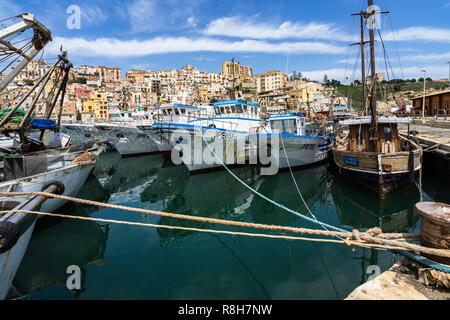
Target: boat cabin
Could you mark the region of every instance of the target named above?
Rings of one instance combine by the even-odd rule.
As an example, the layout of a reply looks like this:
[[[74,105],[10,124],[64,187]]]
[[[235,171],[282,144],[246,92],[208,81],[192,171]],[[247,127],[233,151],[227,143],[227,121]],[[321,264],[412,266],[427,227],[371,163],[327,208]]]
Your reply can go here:
[[[397,124],[400,123],[408,123],[411,121],[407,118],[380,117],[377,122],[377,126],[379,138],[377,143],[378,153],[394,153],[404,151],[402,149],[402,145]],[[339,122],[342,126],[348,126],[349,131],[347,139],[347,151],[367,152],[371,152],[370,147],[370,137],[371,117],[365,117],[363,118],[359,118]]]
[[[206,116],[207,108],[181,104],[175,103],[169,104],[163,104],[159,106],[156,111],[154,116],[154,120],[160,122],[186,122],[193,119],[197,119],[203,116]]]
[[[213,104],[214,112],[216,116],[220,116],[246,118],[259,118],[261,108],[258,104],[254,104],[243,100],[227,100],[223,101],[217,102]]]
[[[278,131],[280,133],[285,134],[306,135],[305,125],[306,121],[306,118],[304,118],[302,113],[295,114],[293,113],[286,114],[271,115],[269,119],[270,127],[272,132]]]

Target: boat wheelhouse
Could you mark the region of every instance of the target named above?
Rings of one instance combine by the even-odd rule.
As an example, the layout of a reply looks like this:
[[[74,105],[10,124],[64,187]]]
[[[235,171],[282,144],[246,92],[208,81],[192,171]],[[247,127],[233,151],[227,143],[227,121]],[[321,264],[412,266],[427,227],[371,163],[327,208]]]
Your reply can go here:
[[[143,130],[156,146],[159,151],[167,158],[170,158],[172,147],[169,142],[171,138],[172,129],[179,124],[185,124],[193,120],[198,119],[203,116],[207,117],[210,111],[210,107],[199,107],[176,103],[171,103],[169,104],[161,104],[155,111],[153,117],[154,124],[141,124],[137,126],[142,132]]]
[[[381,197],[387,192],[402,184],[409,181],[414,180],[414,173],[418,171],[421,167],[421,159],[422,151],[421,147],[411,140],[399,136],[398,123],[408,124],[412,121],[408,118],[382,117],[377,118],[377,126],[378,138],[375,142],[375,150],[373,150],[370,141],[371,117],[363,117],[342,121],[339,125],[348,127],[348,135],[345,135],[341,129],[337,131],[336,139],[332,148],[335,162],[342,174],[349,176],[360,182],[379,193]]]
[[[324,127],[325,124],[320,125],[316,128],[312,128],[311,124],[307,123],[305,118],[302,113],[289,113],[285,114],[271,115],[269,119],[262,126],[250,129],[252,134],[250,138],[257,137],[256,143],[264,145],[266,155],[271,155],[272,161],[277,160],[279,169],[283,169],[289,167],[296,167],[313,164],[326,159],[330,150],[331,143],[331,139]],[[270,152],[266,149],[271,147],[277,144],[279,148]],[[265,143],[261,143],[261,138],[266,138]],[[250,141],[255,141],[255,139],[250,139]],[[278,139],[276,142],[272,139]]]

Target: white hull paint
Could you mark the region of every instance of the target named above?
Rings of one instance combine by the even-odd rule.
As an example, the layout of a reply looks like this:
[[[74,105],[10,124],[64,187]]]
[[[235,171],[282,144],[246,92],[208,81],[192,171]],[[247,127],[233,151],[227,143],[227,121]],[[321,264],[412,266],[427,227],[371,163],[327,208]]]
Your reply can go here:
[[[34,229],[36,219],[24,234],[22,234],[15,245],[11,249],[4,253],[0,254],[0,300],[3,300],[6,296],[16,273],[19,267],[27,248],[32,234]]]
[[[61,124],[61,132],[68,134],[72,137],[73,142],[80,142],[85,143],[94,140],[101,139],[104,134],[100,131],[95,128],[93,124]]]
[[[171,152],[172,148],[172,146],[168,143],[169,135],[165,133],[161,133],[161,130],[153,126],[147,125],[149,126],[139,126],[139,129],[145,133],[151,140],[154,146],[156,146],[157,150],[162,153],[167,153]]]
[[[224,130],[210,127],[200,127],[196,125],[185,125],[176,129],[175,135],[171,136],[171,144],[173,148],[182,149],[186,152],[190,152],[190,157],[182,157],[183,162],[190,172],[195,172],[222,167],[222,163],[229,165],[244,164],[249,158],[249,145],[245,143],[250,133]],[[215,145],[222,146],[221,150],[216,150]],[[186,140],[191,142],[189,147],[184,143]],[[238,141],[240,141],[242,147],[238,147]]]
[[[131,125],[130,126],[116,125],[109,125],[114,128],[114,133],[109,139],[119,153],[123,156],[129,156],[141,154],[148,154],[160,151],[153,141],[144,133],[135,126]]]
[[[70,164],[62,168],[49,171],[49,172],[28,177],[0,183],[0,192],[38,192],[42,191],[43,187],[51,181],[58,181],[64,184],[65,189],[63,195],[72,197],[76,196],[87,179],[92,170],[95,168],[96,162],[79,162],[81,163]],[[66,203],[66,200],[56,199],[48,199],[41,205],[41,211],[46,212],[52,212]]]
[[[293,136],[287,137],[283,136],[279,143],[279,169],[282,169],[290,167],[298,167],[313,164],[324,160],[327,158],[330,147],[330,142],[316,137],[297,137]]]

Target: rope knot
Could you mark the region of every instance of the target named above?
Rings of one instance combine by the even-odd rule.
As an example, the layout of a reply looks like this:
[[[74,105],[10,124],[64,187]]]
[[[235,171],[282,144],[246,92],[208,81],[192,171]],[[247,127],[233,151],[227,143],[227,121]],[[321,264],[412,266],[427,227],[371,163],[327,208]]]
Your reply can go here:
[[[366,233],[370,236],[375,237],[381,234],[382,234],[382,230],[378,227],[376,227],[369,229]]]
[[[357,241],[360,241],[360,233],[357,229],[355,229],[353,230],[352,231],[353,238]]]

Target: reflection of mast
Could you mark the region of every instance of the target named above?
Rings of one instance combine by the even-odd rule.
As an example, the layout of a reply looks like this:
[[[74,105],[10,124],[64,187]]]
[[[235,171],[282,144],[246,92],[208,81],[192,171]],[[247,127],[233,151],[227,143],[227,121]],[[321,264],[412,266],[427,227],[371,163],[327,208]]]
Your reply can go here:
[[[211,235],[216,238],[220,244],[222,244],[226,250],[228,250],[239,263],[250,275],[261,288],[264,293],[268,299],[272,299],[268,292],[264,286],[255,276],[252,272],[244,263],[235,253],[232,249],[227,246],[219,237],[213,234]]]

